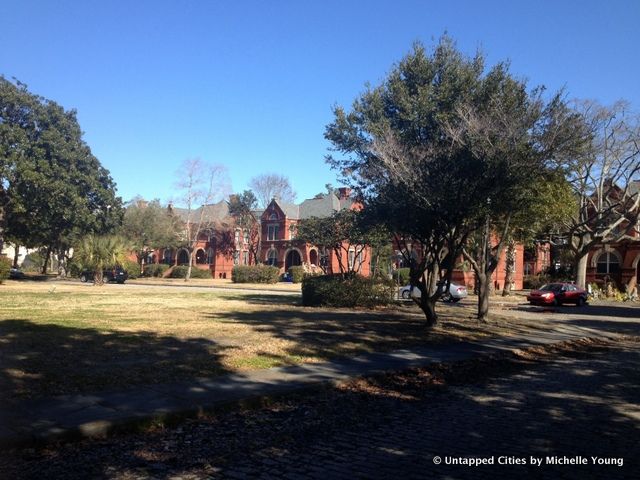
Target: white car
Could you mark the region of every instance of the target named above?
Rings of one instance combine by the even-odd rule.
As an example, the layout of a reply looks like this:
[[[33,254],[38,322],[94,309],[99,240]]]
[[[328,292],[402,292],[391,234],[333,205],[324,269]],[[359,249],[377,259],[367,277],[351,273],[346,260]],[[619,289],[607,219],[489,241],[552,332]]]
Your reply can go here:
[[[441,297],[442,300],[446,302],[455,303],[468,296],[468,294],[466,286],[461,285],[451,282],[450,285],[449,292],[444,292]],[[401,298],[405,299],[414,298],[421,298],[421,291],[415,286],[412,293],[410,284],[405,286],[400,288],[399,293]]]

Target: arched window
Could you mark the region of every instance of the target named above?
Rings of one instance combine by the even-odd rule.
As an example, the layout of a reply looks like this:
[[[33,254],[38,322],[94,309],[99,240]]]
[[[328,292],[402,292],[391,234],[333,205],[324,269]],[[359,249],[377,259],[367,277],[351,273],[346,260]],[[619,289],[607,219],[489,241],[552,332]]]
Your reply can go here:
[[[596,270],[598,274],[614,274],[619,272],[620,267],[620,263],[619,259],[615,253],[611,252],[604,252],[598,257],[597,262],[597,270]]]
[[[273,266],[277,266],[277,250],[273,249],[268,250],[267,259],[267,264]]]
[[[277,213],[274,212],[269,215],[269,220],[278,220],[278,216]]]
[[[198,249],[196,253],[196,264],[205,264],[207,259],[206,256],[204,249]]]

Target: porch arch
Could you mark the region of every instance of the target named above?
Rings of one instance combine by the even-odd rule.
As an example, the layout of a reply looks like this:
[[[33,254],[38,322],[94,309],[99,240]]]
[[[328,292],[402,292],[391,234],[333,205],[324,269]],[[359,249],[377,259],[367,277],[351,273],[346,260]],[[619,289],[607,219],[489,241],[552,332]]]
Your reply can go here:
[[[302,254],[300,250],[296,248],[291,248],[285,252],[285,270],[288,270],[292,266],[300,266],[302,263]]]

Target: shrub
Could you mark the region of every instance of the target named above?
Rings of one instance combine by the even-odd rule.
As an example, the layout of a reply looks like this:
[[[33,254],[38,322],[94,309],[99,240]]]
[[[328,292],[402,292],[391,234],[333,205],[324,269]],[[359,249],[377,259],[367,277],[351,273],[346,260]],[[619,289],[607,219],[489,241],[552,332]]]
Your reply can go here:
[[[398,284],[403,285],[409,284],[410,280],[410,268],[399,268],[393,272],[393,277],[394,281]]]
[[[140,265],[135,261],[129,259],[125,259],[120,265],[127,273],[129,279],[137,279],[140,275]]]
[[[302,296],[303,306],[361,307],[371,308],[376,306],[387,305],[394,301],[395,287],[391,281],[384,282],[360,276],[354,276],[344,277],[340,275],[326,275],[322,276],[305,277],[302,283]]]
[[[539,288],[545,284],[550,282],[550,278],[546,275],[525,275],[523,279],[523,289],[530,289],[534,290]]]
[[[293,283],[300,283],[302,282],[305,275],[304,267],[300,266],[291,266],[288,270],[289,277]]]
[[[197,268],[194,266],[192,266],[190,278],[199,279],[210,279],[212,278],[210,270],[205,270]],[[174,267],[169,276],[171,278],[186,278],[188,266],[184,265]]]
[[[143,277],[163,277],[164,273],[169,269],[169,265],[163,264],[149,264],[144,267]]]
[[[10,259],[6,257],[2,256],[0,256],[0,284],[2,284],[5,280],[9,278],[10,274],[10,270],[12,266],[12,263]]]
[[[232,281],[235,283],[268,283],[270,284],[277,283],[279,279],[279,270],[277,267],[265,265],[252,265],[248,266],[235,266],[232,271]]]

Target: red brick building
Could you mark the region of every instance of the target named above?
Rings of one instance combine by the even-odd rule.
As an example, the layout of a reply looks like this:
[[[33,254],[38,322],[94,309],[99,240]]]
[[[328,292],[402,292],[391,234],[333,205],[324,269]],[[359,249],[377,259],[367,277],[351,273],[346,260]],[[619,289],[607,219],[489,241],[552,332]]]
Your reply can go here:
[[[319,247],[296,239],[297,226],[300,221],[307,218],[329,216],[339,210],[356,208],[356,205],[349,196],[350,190],[342,187],[337,193],[322,194],[298,204],[286,204],[274,198],[265,210],[253,212],[255,216],[260,219],[261,231],[261,247],[258,253],[259,260],[263,263],[277,266],[283,274],[292,266],[303,266],[311,271],[319,271],[323,265],[328,273],[340,272],[339,263],[334,253]],[[232,268],[237,265],[248,265],[254,263],[250,251],[250,235],[248,231],[236,227],[234,220],[229,214],[227,202],[222,201],[216,204],[208,205],[190,213],[191,219],[199,219],[202,213],[203,223],[207,225],[199,237],[195,251],[195,268],[210,270],[213,278],[231,278]],[[166,248],[157,250],[147,261],[154,263],[163,263],[171,265],[187,265],[189,261],[189,251],[185,248]],[[370,269],[369,247],[350,252],[347,259],[363,275],[369,275]],[[179,208],[173,208],[174,213],[180,216],[186,224],[189,219],[188,210]]]
[[[279,267],[282,272],[287,271],[289,267],[301,265],[310,270],[315,270],[322,267],[329,273],[340,273],[339,261],[334,252],[301,241],[296,239],[297,225],[301,220],[317,217],[330,217],[333,213],[346,209],[355,209],[357,205],[350,196],[350,190],[346,188],[341,188],[335,193],[320,194],[299,204],[287,204],[274,198],[264,211],[260,212],[260,218],[262,230],[262,239],[260,259],[265,263]],[[350,248],[345,262],[346,262],[362,275],[368,276],[370,272],[370,248]]]

